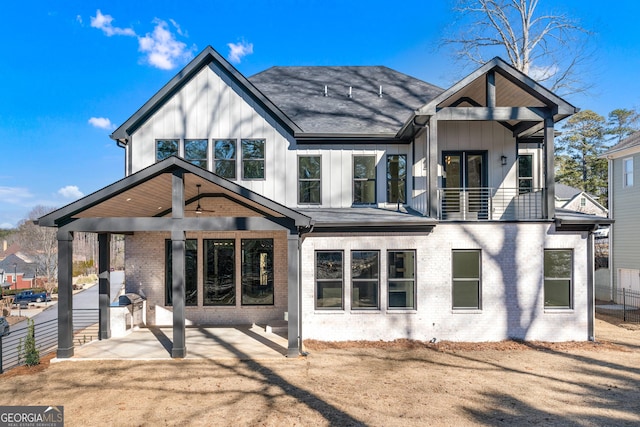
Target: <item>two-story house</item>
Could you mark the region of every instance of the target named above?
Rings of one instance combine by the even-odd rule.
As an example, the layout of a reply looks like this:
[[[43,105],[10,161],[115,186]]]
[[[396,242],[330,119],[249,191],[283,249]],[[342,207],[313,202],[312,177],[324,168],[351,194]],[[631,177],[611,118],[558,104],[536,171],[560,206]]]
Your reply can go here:
[[[640,132],[636,132],[612,147],[602,155],[608,160],[609,185],[608,189],[610,217],[616,222],[609,233],[609,255],[613,296],[615,300],[622,303],[622,299],[617,296],[622,289],[629,290],[640,293],[640,260],[638,256],[640,252],[640,229],[638,225],[638,212],[640,212],[640,181],[635,179],[636,171],[640,165]]]
[[[423,340],[492,341],[514,338],[551,341],[586,340],[593,336],[593,217],[554,210],[554,135],[557,122],[577,112],[576,108],[497,57],[451,87],[443,89],[385,67],[273,67],[247,79],[210,47],[206,48],[111,135],[125,154],[125,178],[40,219],[40,225],[58,227],[60,287],[59,358],[72,356],[70,296],[72,235],[79,231],[99,233],[101,283],[101,335],[108,339],[108,245],[110,233],[126,233],[126,289],[147,297],[147,324],[173,327],[173,357],[186,355],[185,327],[192,325],[262,324],[287,317],[289,355],[298,355],[304,340],[393,340],[399,338]]]

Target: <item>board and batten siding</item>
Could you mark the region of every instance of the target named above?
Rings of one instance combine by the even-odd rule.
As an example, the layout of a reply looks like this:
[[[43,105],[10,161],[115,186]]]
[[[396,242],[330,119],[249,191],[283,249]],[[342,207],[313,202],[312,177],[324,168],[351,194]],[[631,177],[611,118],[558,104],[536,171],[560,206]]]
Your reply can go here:
[[[615,290],[623,288],[618,282],[618,269],[640,269],[640,154],[634,154],[615,159],[609,164],[613,167],[610,176],[613,182],[613,190],[612,205],[609,210],[614,216],[615,222],[610,233],[610,241],[613,245],[612,251],[613,269],[613,286]],[[633,170],[634,182],[632,187],[623,187],[623,160],[633,156]]]
[[[386,154],[406,154],[408,166],[413,164],[410,144],[396,145],[392,144],[310,145],[298,146],[294,138],[272,119],[269,114],[238,88],[229,86],[230,82],[222,78],[209,67],[204,67],[197,75],[182,87],[173,97],[154,113],[130,138],[132,172],[138,171],[156,162],[155,141],[159,139],[205,139],[210,140],[230,138],[237,141],[237,183],[270,199],[290,207],[310,207],[298,204],[298,157],[304,155],[318,155],[322,157],[321,186],[322,207],[332,208],[351,207],[353,198],[353,155],[375,155],[377,160],[377,202],[383,204],[386,200]],[[240,140],[244,138],[265,138],[265,179],[255,180],[243,180],[241,173],[242,161]],[[407,185],[410,193],[412,167],[408,167]],[[213,151],[210,146],[209,156]]]

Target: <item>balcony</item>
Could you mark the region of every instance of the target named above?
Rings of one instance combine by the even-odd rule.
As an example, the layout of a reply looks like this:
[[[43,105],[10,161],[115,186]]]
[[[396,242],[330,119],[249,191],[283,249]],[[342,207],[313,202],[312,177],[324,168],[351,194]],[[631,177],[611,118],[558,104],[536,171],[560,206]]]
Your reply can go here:
[[[501,188],[483,187],[481,188],[442,188],[438,189],[439,220],[444,221],[506,221],[539,220],[544,218],[543,206],[544,192],[542,188],[532,188],[525,191],[520,188]]]

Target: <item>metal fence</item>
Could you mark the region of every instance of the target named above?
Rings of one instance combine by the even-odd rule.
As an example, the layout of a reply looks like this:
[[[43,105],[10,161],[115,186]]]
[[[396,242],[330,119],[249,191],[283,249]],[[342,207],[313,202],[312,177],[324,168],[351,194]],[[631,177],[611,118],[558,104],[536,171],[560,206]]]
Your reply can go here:
[[[19,328],[11,328],[11,333],[4,337],[0,337],[0,374],[5,370],[19,366],[25,363],[25,357],[22,349],[28,330],[27,321],[19,323]],[[98,309],[77,309],[73,311],[74,345],[81,345],[89,342],[98,339]],[[37,348],[41,357],[57,350],[58,326],[58,318],[53,319],[34,324],[34,335]]]
[[[636,323],[640,323],[640,292],[630,290],[622,288],[624,289],[609,290],[611,297],[611,301],[597,301],[595,307],[596,313],[615,318],[623,322]]]

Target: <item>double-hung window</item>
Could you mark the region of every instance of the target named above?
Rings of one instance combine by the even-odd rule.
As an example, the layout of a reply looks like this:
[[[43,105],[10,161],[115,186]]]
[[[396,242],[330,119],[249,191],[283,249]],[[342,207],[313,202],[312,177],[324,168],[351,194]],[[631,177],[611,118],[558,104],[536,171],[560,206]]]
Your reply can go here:
[[[185,244],[185,306],[195,306],[198,304],[197,299],[197,245],[197,239],[186,239]],[[165,295],[166,305],[170,306],[173,305],[172,259],[172,240],[165,240]]]
[[[220,176],[229,179],[236,179],[236,139],[219,139],[214,141],[214,172]]]
[[[632,187],[634,179],[633,164],[633,158],[624,158],[623,161],[623,187]]]
[[[315,309],[330,309],[339,310],[343,309],[343,251],[316,251],[316,258],[315,274],[316,280],[316,300]]]
[[[265,139],[241,139],[242,149],[242,179],[265,179]]]
[[[453,309],[481,309],[481,254],[480,250],[452,250],[452,305]]]
[[[184,157],[187,161],[204,169],[207,169],[207,151],[208,143],[207,139],[194,139],[190,140],[184,140]]]
[[[572,278],[573,254],[571,249],[544,249],[544,308],[572,308]]]
[[[372,204],[376,203],[376,157],[373,155],[358,155],[353,157],[353,204]]]
[[[415,259],[415,251],[388,251],[388,307],[391,309],[415,309],[415,272],[416,268]]]
[[[379,251],[351,251],[351,270],[352,290],[351,307],[354,309],[377,309],[379,306]]]
[[[205,306],[234,306],[236,301],[235,282],[235,241],[231,239],[204,239],[204,269],[203,302]]]
[[[165,159],[173,155],[179,155],[179,139],[164,139],[162,140],[156,140],[156,161],[160,161]]]
[[[387,155],[387,203],[406,203],[406,182],[407,176],[406,159],[406,155]]]
[[[298,204],[321,204],[321,156],[298,156]]]
[[[274,305],[274,280],[273,257],[273,239],[242,239],[241,243],[242,247],[241,263],[242,301],[243,305]]]

